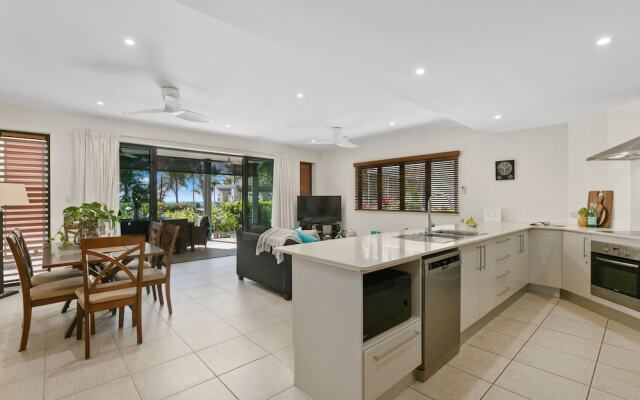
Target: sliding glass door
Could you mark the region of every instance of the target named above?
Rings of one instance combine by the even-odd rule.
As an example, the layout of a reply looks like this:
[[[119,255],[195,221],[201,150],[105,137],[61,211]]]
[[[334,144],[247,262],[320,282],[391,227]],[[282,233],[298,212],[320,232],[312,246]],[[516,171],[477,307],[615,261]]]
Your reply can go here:
[[[256,189],[251,195],[255,201],[256,212],[251,211],[252,218],[257,218],[255,225],[270,225],[270,208],[273,166],[272,160],[252,159],[245,161],[243,157],[219,154],[195,152],[137,145],[122,144],[120,152],[120,190],[120,218],[129,220],[187,219],[191,222],[196,222],[205,216],[209,217],[212,231],[215,236],[230,236],[243,227],[242,217],[244,192],[243,165],[246,162],[254,172],[255,179],[251,178],[251,183]]]
[[[265,230],[271,227],[272,204],[273,188],[273,168],[274,164],[272,159],[268,159],[249,157],[245,157],[243,161],[243,181],[244,185],[243,196],[243,230],[247,231],[260,232]]]
[[[155,215],[155,205],[151,198],[151,193],[150,189],[153,185],[151,172],[153,155],[152,148],[144,146],[126,145],[120,146],[120,208],[119,213],[121,219],[134,220],[149,220],[150,216]]]

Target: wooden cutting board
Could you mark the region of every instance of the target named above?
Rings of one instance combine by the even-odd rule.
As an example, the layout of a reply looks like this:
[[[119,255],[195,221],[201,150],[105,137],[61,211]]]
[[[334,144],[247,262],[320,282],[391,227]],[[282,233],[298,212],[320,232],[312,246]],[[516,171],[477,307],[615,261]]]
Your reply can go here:
[[[596,203],[596,209],[598,216],[599,227],[606,228],[610,228],[612,218],[613,204],[613,191],[605,191],[601,190],[599,191],[589,191],[588,198],[587,207],[592,203]]]

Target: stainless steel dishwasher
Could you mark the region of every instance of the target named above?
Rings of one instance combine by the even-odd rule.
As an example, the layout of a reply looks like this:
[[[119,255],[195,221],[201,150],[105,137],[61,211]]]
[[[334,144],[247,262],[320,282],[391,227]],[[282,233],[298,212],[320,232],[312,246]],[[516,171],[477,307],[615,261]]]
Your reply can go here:
[[[422,364],[417,371],[417,379],[424,382],[458,353],[460,345],[460,317],[461,295],[461,265],[460,252],[457,248],[426,256],[422,260],[423,283],[422,320],[423,327]]]

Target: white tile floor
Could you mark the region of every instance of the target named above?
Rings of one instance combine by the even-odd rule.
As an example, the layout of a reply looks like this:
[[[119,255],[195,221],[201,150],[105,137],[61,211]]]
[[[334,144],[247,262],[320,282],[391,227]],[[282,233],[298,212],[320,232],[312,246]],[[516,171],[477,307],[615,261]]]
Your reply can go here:
[[[235,274],[235,257],[176,264],[173,271],[173,294],[174,314],[169,316],[166,309],[145,294],[143,321],[144,344],[137,346],[129,315],[124,330],[117,329],[117,320],[106,313],[99,317],[96,334],[92,339],[92,359],[85,362],[83,342],[62,337],[74,313],[60,314],[60,305],[35,309],[28,351],[17,353],[22,313],[20,296],[0,300],[0,399],[204,399],[244,399],[309,400],[307,396],[293,386],[292,304],[247,280],[239,282]],[[568,302],[527,294],[466,343],[457,357],[425,383],[416,383],[399,396],[397,400],[528,399],[640,399],[640,333],[632,330]]]
[[[520,400],[524,399],[593,400],[640,400],[640,333],[569,302],[527,293],[463,345],[459,354],[425,383],[416,383],[399,397],[404,400]]]

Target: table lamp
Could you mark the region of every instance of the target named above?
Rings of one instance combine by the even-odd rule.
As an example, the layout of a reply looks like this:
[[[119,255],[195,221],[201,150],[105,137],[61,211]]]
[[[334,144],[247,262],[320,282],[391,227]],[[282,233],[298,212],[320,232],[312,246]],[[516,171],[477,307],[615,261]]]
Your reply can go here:
[[[0,247],[0,299],[17,293],[16,290],[5,291],[4,286],[4,229],[3,224],[4,218],[2,206],[7,206],[30,205],[25,184],[9,183],[0,183],[0,235],[2,235],[2,244]]]

